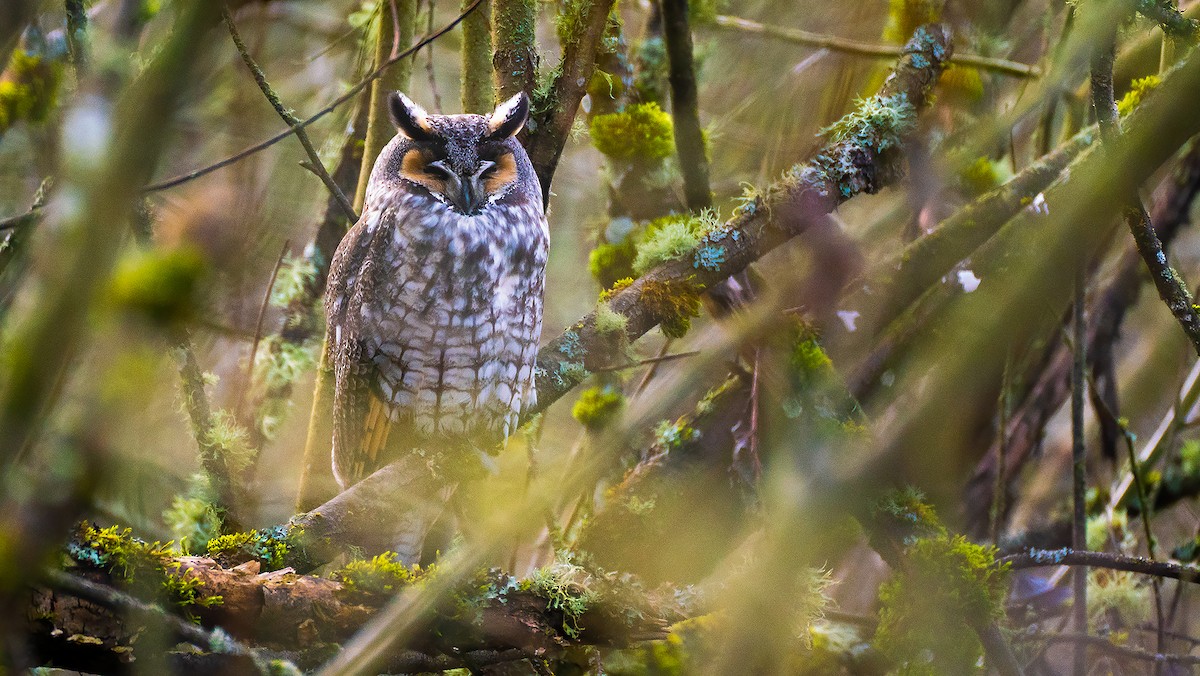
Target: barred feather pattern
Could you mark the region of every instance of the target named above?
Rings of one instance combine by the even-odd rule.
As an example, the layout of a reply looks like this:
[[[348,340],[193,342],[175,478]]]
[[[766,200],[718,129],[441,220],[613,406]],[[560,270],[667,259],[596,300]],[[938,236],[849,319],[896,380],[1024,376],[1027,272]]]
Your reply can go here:
[[[325,302],[328,325],[327,362],[333,366],[335,383],[333,461],[335,477],[344,488],[406,452],[450,445],[490,451],[515,430],[520,412],[534,402],[533,372],[541,330],[548,231],[540,191],[527,157],[516,143],[519,179],[504,193],[492,196],[478,215],[463,215],[429,192],[396,177],[406,145],[400,136],[387,147],[372,173],[363,214],[335,252]]]

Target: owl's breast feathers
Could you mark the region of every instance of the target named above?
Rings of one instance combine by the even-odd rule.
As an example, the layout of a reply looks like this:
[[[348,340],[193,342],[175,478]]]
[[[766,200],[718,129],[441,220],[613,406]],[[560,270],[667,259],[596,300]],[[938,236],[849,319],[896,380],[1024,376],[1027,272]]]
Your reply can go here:
[[[543,284],[549,236],[539,200],[507,199],[492,204],[477,216],[463,216],[427,195],[397,190],[369,201],[363,215],[339,247],[332,262],[326,305],[329,333],[327,361],[333,365],[335,381],[334,468],[342,485],[356,482],[402,452],[443,444],[491,450],[514,430],[521,410],[532,403],[534,362],[541,331]]]

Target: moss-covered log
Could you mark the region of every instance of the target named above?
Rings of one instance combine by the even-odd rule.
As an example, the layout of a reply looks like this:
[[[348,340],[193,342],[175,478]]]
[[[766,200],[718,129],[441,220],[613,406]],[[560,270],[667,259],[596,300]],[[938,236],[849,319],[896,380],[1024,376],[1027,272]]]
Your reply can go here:
[[[115,527],[100,529],[85,524],[78,530],[67,551],[75,563],[67,573],[171,608],[171,612],[222,630],[240,643],[315,666],[358,630],[395,593],[439,575],[438,569],[405,568],[390,553],[351,563],[325,577],[298,574],[291,568],[266,571],[258,559],[230,567],[211,557],[173,556],[160,543],[146,543]],[[394,655],[403,665],[414,660],[413,650],[432,664],[448,655],[457,661],[467,654],[548,656],[574,645],[622,645],[665,637],[667,624],[683,618],[686,609],[677,603],[674,590],[649,591],[625,577],[585,567],[561,558],[521,581],[497,570],[481,570],[455,587],[424,622],[417,638]],[[132,614],[97,597],[82,598],[78,588],[57,584],[37,587],[28,615],[32,634],[42,642],[64,636],[118,660],[136,651],[136,639],[156,617],[150,611]],[[226,558],[238,536],[228,536],[218,547],[218,558]],[[195,631],[175,638],[196,642]],[[240,539],[241,546],[254,542],[254,536]]]

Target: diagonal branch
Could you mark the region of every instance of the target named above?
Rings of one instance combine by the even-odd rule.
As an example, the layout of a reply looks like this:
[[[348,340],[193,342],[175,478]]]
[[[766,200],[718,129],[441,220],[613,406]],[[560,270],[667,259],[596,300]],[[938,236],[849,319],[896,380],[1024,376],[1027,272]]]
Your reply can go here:
[[[309,157],[309,166],[335,198],[346,216],[352,221],[356,221],[358,217],[349,200],[329,174],[311,141],[301,121],[292,110],[283,105],[279,97],[266,78],[263,72],[246,47],[227,8],[222,8],[222,18],[243,61],[251,72],[258,86],[277,113],[290,127]]]
[[[390,58],[341,95],[309,117],[297,123],[295,127],[306,128],[348,101],[352,100],[375,80],[381,77],[391,65],[410,56],[452,30],[484,1],[475,0],[464,12],[437,31],[426,36],[410,47]],[[168,189],[201,177],[242,160],[275,144],[294,133],[294,128],[289,129],[213,164],[167,179],[145,186],[145,192],[153,192]]]
[[[903,54],[904,47],[892,44],[865,43],[854,40],[796,29],[773,26],[734,16],[717,15],[713,24],[719,28],[772,37],[788,42],[838,52],[882,59],[895,58]],[[1003,59],[972,54],[958,54],[949,59],[951,63],[995,72],[1019,78],[1039,78],[1043,72],[1039,67]]]

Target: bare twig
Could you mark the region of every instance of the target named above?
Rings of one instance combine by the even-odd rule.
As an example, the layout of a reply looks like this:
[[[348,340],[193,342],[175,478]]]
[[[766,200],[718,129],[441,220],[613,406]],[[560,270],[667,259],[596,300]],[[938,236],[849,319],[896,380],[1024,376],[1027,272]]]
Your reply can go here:
[[[1083,643],[1096,647],[1102,651],[1119,657],[1153,662],[1157,664],[1200,665],[1200,656],[1171,654],[1145,650],[1116,644],[1109,637],[1080,634],[1061,634],[1038,632],[1020,633],[1012,638],[1014,642],[1026,643],[1030,642],[1043,643]]]
[[[248,363],[243,386],[239,392],[234,411],[235,419],[240,419],[242,406],[246,392],[253,387],[253,376],[257,352],[262,336],[264,319],[268,308],[276,279],[290,245],[290,240],[285,240],[268,281],[258,313],[255,331],[248,359]]]
[[[240,35],[228,9],[222,8],[222,18],[243,61],[250,71],[255,81],[276,112],[292,129],[308,156],[310,170],[317,175],[329,191],[337,200],[347,217],[357,221],[357,214],[341,189],[328,173],[300,120],[292,110],[283,105],[279,97],[270,84],[262,70],[250,53]]]
[[[895,45],[865,43],[853,40],[795,29],[772,26],[733,16],[719,15],[715,19],[715,25],[721,28],[768,36],[797,44],[826,49],[832,51],[882,59],[890,59],[902,55],[903,46]],[[1042,74],[1039,67],[1003,59],[970,54],[957,54],[950,59],[951,63],[978,68],[1020,78],[1037,78]]]
[[[311,116],[299,122],[296,127],[305,128],[319,120],[343,104],[353,99],[362,91],[385,72],[390,65],[413,54],[422,48],[449,32],[484,1],[476,0],[470,7],[453,20],[434,33],[427,36],[378,67],[340,96]],[[235,163],[269,147],[293,134],[295,129],[289,129],[220,161],[193,171],[148,185],[145,190],[150,192],[168,189],[198,178]]]
[[[1161,562],[1139,557],[1132,557],[1102,552],[1076,551],[1069,548],[1055,550],[1031,549],[1025,553],[1006,556],[997,560],[997,565],[1010,565],[1012,569],[1021,569],[1054,566],[1082,566],[1132,572],[1185,582],[1200,584],[1200,567],[1170,562]]]

